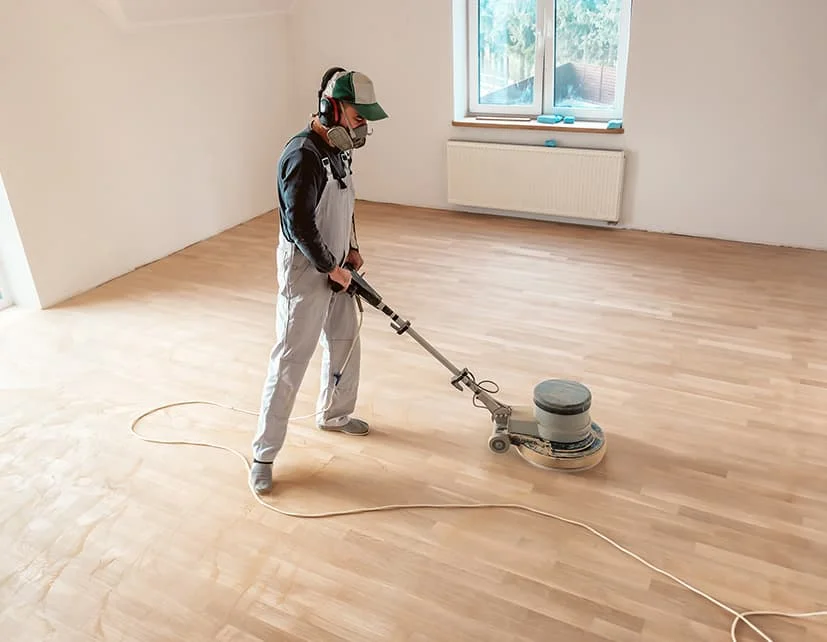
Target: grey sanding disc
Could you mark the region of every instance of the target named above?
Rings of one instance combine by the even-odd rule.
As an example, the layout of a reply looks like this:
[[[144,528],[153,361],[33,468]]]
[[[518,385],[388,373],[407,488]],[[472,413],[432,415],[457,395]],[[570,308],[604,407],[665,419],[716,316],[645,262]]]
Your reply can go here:
[[[575,381],[556,379],[550,379],[537,384],[534,389],[534,404],[540,409],[552,414],[563,415],[574,415],[586,412],[590,409],[592,397],[589,389],[581,383]]]

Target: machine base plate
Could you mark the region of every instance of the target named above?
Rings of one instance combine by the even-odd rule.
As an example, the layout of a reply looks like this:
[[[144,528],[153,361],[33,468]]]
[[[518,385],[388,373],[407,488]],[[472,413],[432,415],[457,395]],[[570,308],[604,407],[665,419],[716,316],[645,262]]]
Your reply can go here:
[[[607,446],[605,436],[601,428],[594,421],[591,426],[591,438],[587,447],[575,451],[569,450],[557,450],[552,443],[538,438],[531,438],[519,439],[516,449],[523,459],[538,467],[563,471],[580,472],[588,470],[598,465],[604,458]]]
[[[531,417],[529,408],[515,408],[509,422],[508,431],[509,440],[524,460],[538,467],[571,472],[582,472],[597,466],[603,459],[606,453],[607,445],[604,430],[593,420],[588,436],[580,441],[570,443],[554,442],[540,437],[537,422]]]

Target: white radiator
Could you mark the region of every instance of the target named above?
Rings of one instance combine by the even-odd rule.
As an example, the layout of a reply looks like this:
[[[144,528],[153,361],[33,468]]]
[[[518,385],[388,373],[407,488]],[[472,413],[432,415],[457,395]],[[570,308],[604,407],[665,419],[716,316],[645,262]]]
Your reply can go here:
[[[448,184],[448,202],[458,205],[566,218],[613,222],[617,222],[620,217],[625,161],[625,152],[525,145],[499,144],[458,141],[448,141],[447,156]]]

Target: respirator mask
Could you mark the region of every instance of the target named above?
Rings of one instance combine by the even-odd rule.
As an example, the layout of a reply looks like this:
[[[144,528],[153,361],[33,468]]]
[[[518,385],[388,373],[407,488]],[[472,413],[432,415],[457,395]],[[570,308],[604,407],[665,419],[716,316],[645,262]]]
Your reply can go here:
[[[324,97],[321,102],[319,117],[321,123],[327,130],[327,135],[332,145],[344,152],[363,147],[366,143],[366,138],[373,133],[366,122],[353,128],[347,115],[337,101]],[[336,124],[340,113],[344,118],[346,125]]]

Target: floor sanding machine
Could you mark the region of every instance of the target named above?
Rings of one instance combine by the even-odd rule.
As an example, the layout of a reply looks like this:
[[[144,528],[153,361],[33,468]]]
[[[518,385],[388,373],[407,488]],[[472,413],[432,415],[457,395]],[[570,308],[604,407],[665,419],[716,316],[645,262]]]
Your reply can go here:
[[[588,470],[600,463],[606,453],[606,441],[603,429],[591,418],[590,411],[592,398],[590,390],[579,382],[561,379],[549,379],[536,384],[533,393],[533,405],[511,406],[502,403],[492,396],[498,391],[486,389],[487,381],[479,381],[467,368],[459,369],[411,327],[410,321],[403,319],[385,303],[380,295],[352,265],[343,266],[350,271],[351,281],[346,293],[364,301],[390,318],[392,327],[399,335],[408,334],[452,373],[451,384],[461,392],[463,385],[473,392],[474,405],[485,408],[491,413],[492,432],[488,440],[489,449],[496,454],[506,454],[513,445],[525,460],[539,467],[573,472]],[[331,280],[332,289],[341,292],[343,286]]]

